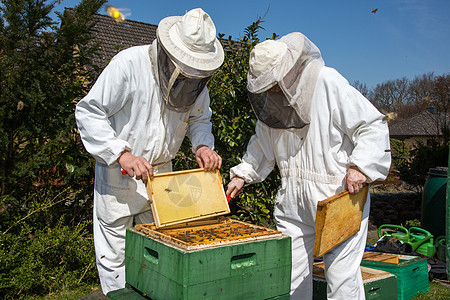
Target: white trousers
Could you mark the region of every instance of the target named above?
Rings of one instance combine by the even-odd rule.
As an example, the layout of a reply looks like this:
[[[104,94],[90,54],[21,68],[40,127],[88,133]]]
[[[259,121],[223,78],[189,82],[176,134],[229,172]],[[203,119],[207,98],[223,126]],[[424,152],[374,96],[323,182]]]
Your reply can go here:
[[[327,299],[365,299],[364,287],[361,272],[360,265],[366,244],[370,206],[370,197],[366,202],[364,207],[360,231],[324,255],[325,273],[327,284]],[[292,270],[290,299],[312,299],[313,295],[313,283],[312,272],[314,259],[313,255],[315,235],[315,228],[300,222],[294,222],[291,220],[283,220],[279,218],[277,221],[278,229],[292,238]]]
[[[138,224],[149,223],[153,222],[153,217],[151,211],[147,211],[139,215],[123,217],[111,224],[105,224],[97,218],[95,207],[94,209],[93,224],[95,252],[96,256],[96,262],[102,290],[105,295],[109,292],[120,289],[125,288],[125,237],[126,229],[133,227],[133,223]]]

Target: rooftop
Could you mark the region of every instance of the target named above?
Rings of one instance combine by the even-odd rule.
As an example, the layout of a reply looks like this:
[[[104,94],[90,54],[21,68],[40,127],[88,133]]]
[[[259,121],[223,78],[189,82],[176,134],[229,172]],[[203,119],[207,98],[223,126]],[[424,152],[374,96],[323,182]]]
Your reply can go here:
[[[108,15],[96,14],[93,17],[95,24],[93,31],[94,34],[100,42],[99,56],[94,58],[94,63],[102,68],[108,64],[111,58],[121,50],[133,46],[144,45],[151,44],[156,37],[156,33],[157,25],[150,24],[126,19],[124,22],[120,23],[116,22],[113,18]],[[74,8],[65,8],[65,12],[73,12]]]
[[[425,111],[416,114],[409,118],[400,121],[389,126],[390,136],[393,137],[421,136],[438,136],[442,135],[442,126],[445,124],[449,125],[449,121],[445,122],[445,117],[439,114],[433,109],[430,108]]]

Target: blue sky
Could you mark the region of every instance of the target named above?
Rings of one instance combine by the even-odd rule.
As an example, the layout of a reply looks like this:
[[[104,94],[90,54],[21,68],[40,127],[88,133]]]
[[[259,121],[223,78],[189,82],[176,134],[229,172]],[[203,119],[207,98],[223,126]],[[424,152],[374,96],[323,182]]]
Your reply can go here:
[[[217,32],[237,38],[243,35],[245,28],[258,18],[264,16],[263,30],[258,34],[261,40],[271,37],[273,32],[281,36],[296,31],[302,32],[321,49],[326,65],[335,68],[351,82],[358,81],[366,84],[370,88],[385,81],[406,77],[410,79],[429,72],[439,75],[450,73],[450,0],[319,0],[315,1],[287,0],[268,1],[264,0],[247,1],[223,0],[196,1],[144,0],[111,0],[107,4],[120,8],[128,9],[129,19],[157,25],[162,18],[173,15],[180,15],[193,8],[200,7],[211,16],[216,26]],[[62,11],[64,7],[74,7],[80,1],[70,0],[62,0],[60,5],[56,5],[56,10]],[[106,15],[105,8],[98,12]],[[372,13],[373,9],[378,9],[376,13]]]

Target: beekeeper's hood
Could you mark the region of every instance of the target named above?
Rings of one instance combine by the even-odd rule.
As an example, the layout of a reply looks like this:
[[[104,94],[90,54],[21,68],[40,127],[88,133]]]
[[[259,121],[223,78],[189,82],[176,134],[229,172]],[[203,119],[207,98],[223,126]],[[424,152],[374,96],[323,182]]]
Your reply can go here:
[[[295,32],[284,36],[278,40],[267,40],[255,46],[250,55],[247,87],[250,101],[258,118],[269,126],[277,128],[301,128],[310,122],[310,107],[316,81],[321,68],[324,64],[319,49],[301,33]],[[282,91],[282,94],[274,98],[277,93],[266,93],[273,87],[278,84]]]
[[[224,59],[224,54],[223,49],[219,41],[216,37],[216,31],[215,26],[209,15],[200,8],[189,10],[184,16],[174,16],[165,18],[159,23],[157,31],[157,40],[153,43],[151,56],[153,65],[157,66],[155,72],[165,101],[171,106],[177,108],[186,108],[192,105],[205,87],[208,81],[221,65]]]

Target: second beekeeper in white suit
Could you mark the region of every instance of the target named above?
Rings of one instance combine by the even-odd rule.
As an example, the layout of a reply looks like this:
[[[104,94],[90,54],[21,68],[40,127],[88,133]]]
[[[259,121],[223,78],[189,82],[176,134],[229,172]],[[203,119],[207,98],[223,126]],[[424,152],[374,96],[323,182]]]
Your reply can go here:
[[[94,238],[97,267],[104,294],[125,287],[124,255],[125,245],[125,231],[135,223],[153,222],[144,182],[156,172],[172,171],[171,161],[177,153],[185,136],[189,137],[199,165],[207,170],[221,168],[221,157],[213,150],[214,144],[210,119],[211,115],[209,94],[205,84],[223,63],[224,55],[222,47],[216,36],[215,26],[210,17],[201,9],[194,9],[181,16],[167,17],[160,22],[157,31],[157,39],[150,45],[131,47],[118,53],[104,70],[88,94],[76,106],[76,120],[84,146],[95,157],[94,226]],[[122,170],[129,174],[123,176]]]
[[[388,126],[381,113],[334,69],[325,66],[318,48],[301,33],[295,32],[276,40],[268,40],[255,46],[250,55],[248,78],[248,97],[258,119],[255,130],[241,163],[231,169],[227,193],[233,197],[240,193],[244,185],[263,181],[277,164],[281,177],[281,184],[275,200],[274,215],[278,230],[292,237],[292,263],[291,299],[312,299],[312,274],[317,202],[346,189],[351,193],[358,193],[364,183],[385,178],[388,173],[390,162]],[[366,242],[370,200],[366,200],[360,232],[324,255],[328,299],[364,299],[364,290],[360,269],[360,265]]]

